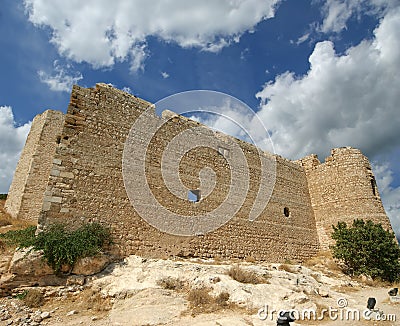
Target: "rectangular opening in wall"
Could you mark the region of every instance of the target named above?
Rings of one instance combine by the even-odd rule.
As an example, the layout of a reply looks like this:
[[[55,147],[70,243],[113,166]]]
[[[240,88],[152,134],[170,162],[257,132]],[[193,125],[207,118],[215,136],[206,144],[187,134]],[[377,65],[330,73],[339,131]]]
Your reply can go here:
[[[200,190],[189,190],[188,193],[188,200],[191,202],[199,202],[200,200]]]
[[[229,158],[230,152],[230,150],[226,148],[222,147],[218,147],[218,152],[226,158]]]
[[[375,178],[373,176],[371,179],[371,185],[373,194],[374,196],[378,195],[376,193],[376,187],[377,187]]]

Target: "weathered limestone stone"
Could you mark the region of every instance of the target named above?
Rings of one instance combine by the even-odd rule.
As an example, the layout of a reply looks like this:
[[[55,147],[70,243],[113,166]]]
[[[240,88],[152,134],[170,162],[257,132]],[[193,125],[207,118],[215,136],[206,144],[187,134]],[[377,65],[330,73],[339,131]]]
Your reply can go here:
[[[368,159],[362,154],[360,150],[349,147],[331,149],[331,155],[325,159],[325,163],[321,164],[316,155],[310,155],[298,161],[305,169],[311,201],[315,217],[321,248],[328,249],[333,242],[330,236],[333,230],[331,225],[335,225],[340,221],[351,225],[354,219],[358,219],[371,220],[376,223],[380,223],[387,229],[391,230],[391,225],[383,207],[374,176]]]
[[[282,262],[286,260],[303,261],[315,255],[321,247],[326,249],[330,243],[331,225],[341,221],[351,222],[355,218],[367,218],[381,223],[390,229],[390,223],[384,211],[368,159],[358,150],[351,148],[333,149],[330,157],[322,165],[315,154],[294,162],[277,155],[262,153],[253,145],[213,131],[199,123],[165,110],[162,117],[156,116],[153,104],[104,84],[98,84],[93,88],[73,87],[67,114],[58,120],[63,126],[34,123],[19,165],[26,167],[17,169],[8,201],[14,216],[38,216],[40,230],[55,222],[64,222],[75,228],[86,222],[96,221],[111,227],[114,241],[113,252],[124,256],[132,254],[163,258],[169,256],[239,258],[251,257],[255,260]],[[153,215],[162,221],[166,211],[190,218],[214,213],[228,197],[229,202],[218,215],[233,217],[214,231],[187,236],[170,234],[159,230],[143,218]],[[270,199],[262,197],[266,205],[256,220],[250,220],[250,215],[261,189],[269,186],[262,172],[273,174],[261,164],[261,156],[276,163],[275,177]],[[146,146],[144,164],[139,158],[142,152],[132,156],[129,162],[131,182],[126,184],[122,174],[124,149],[130,132],[134,140]],[[58,135],[58,145],[54,138],[48,140],[55,149],[48,155],[34,156],[36,161],[43,161],[45,168],[30,170],[26,161],[35,153],[34,144],[43,144],[37,135],[40,130],[45,134]],[[141,200],[133,208],[125,187],[136,187],[137,178],[144,166],[150,196],[137,187]],[[30,192],[28,179],[36,180],[36,173],[44,186],[30,198],[31,206],[24,208],[17,203]],[[171,160],[179,158],[177,166],[161,166],[166,152]],[[188,201],[188,190],[202,198],[197,202]],[[157,130],[148,141],[145,135],[151,127]],[[166,180],[180,180],[181,184],[168,187]],[[147,124],[134,124],[145,116]],[[232,216],[227,211],[232,207],[238,208]],[[234,148],[240,149],[241,155],[233,156]],[[229,161],[238,166],[233,173]],[[182,155],[181,151],[188,146],[192,149]],[[176,230],[184,223],[177,223]]]
[[[8,195],[5,205],[5,209],[13,218],[37,220],[42,207],[42,201],[44,192],[45,192],[49,175],[52,168],[52,164],[57,144],[57,136],[60,135],[64,121],[64,116],[61,112],[48,110],[43,113],[35,117],[32,123],[31,129],[20,157]]]
[[[72,270],[72,274],[90,276],[88,275],[93,275],[98,273],[102,271],[111,261],[110,257],[107,255],[103,254],[99,254],[99,255],[91,257],[87,257],[79,259],[78,260],[75,264],[73,269]]]
[[[43,256],[43,252],[34,250],[31,248],[24,248],[15,251],[14,255],[10,263],[9,271],[8,272],[12,274],[38,276],[54,274],[52,268],[48,265]]]

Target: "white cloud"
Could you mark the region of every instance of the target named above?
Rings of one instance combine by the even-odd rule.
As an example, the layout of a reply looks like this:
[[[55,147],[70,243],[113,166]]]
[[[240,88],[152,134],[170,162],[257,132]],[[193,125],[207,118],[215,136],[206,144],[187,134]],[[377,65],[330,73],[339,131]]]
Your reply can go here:
[[[318,27],[320,31],[325,33],[332,32],[338,33],[347,28],[347,21],[354,15],[358,16],[362,13],[373,15],[377,15],[381,17],[385,15],[387,11],[392,9],[398,5],[398,0],[340,0],[342,1],[334,0],[326,0],[326,1],[322,8],[324,19],[322,25]]]
[[[348,49],[344,55],[336,55],[332,41],[318,42],[309,59],[311,65],[307,74],[303,76],[296,76],[290,71],[276,77],[275,81],[267,83],[257,95],[262,101],[262,107],[259,114],[265,125],[270,129],[275,148],[279,154],[292,158],[298,158],[312,152],[326,155],[329,148],[341,146],[353,146],[359,148],[370,157],[398,146],[400,118],[399,112],[400,94],[397,87],[400,83],[400,31],[400,7],[390,11],[382,20],[379,27],[374,31],[375,37],[371,40],[365,40],[358,45]]]
[[[162,77],[165,79],[169,78],[171,76],[166,72],[161,72]]]
[[[69,92],[71,91],[73,85],[83,78],[82,74],[78,72],[71,72],[71,66],[67,65],[63,67],[59,65],[58,61],[54,61],[54,70],[55,74],[53,75],[48,74],[42,70],[38,70],[38,74],[41,82],[47,84],[52,91],[56,91]]]
[[[143,68],[143,62],[147,55],[146,50],[146,38],[151,35],[168,42],[174,42],[183,47],[196,47],[202,50],[216,52],[233,42],[237,42],[243,33],[252,31],[259,22],[274,16],[275,8],[281,0],[227,0],[221,1],[207,0],[201,1],[187,0],[165,1],[130,0],[111,1],[103,0],[88,0],[83,2],[76,0],[65,1],[59,0],[46,1],[42,0],[25,0],[25,7],[29,15],[29,20],[37,26],[48,27],[53,31],[51,41],[57,48],[59,53],[77,62],[85,61],[96,67],[112,66],[115,62],[130,59],[132,72]]]
[[[392,183],[394,179],[392,169],[391,171],[388,163],[374,163],[373,168],[376,179],[383,204],[388,215],[391,221],[392,226],[398,238],[400,239],[400,187],[393,187]]]
[[[294,44],[299,45],[305,42],[309,39],[310,35],[310,33],[308,32],[306,33],[297,39],[299,40],[295,41],[297,42],[291,41],[291,43],[296,43]]]
[[[126,86],[122,88],[122,91],[127,92],[125,93],[133,94],[133,93],[130,87]]]
[[[25,124],[21,126],[16,126],[16,125],[11,107],[7,106],[0,106],[0,158],[1,162],[0,169],[0,193],[7,193],[12,180],[13,174],[28,133],[29,133],[31,122]]]
[[[298,158],[311,153],[317,153],[322,158],[327,155],[330,148],[344,146],[352,146],[361,149],[369,158],[390,153],[394,149],[398,148],[400,135],[400,116],[399,112],[400,94],[398,87],[400,81],[400,6],[388,11],[376,29],[372,40],[365,40],[358,45],[350,48],[342,55],[335,54],[334,43],[327,41],[317,43],[313,52],[309,58],[310,68],[305,76],[296,76],[290,71],[276,77],[274,81],[267,83],[257,95],[262,101],[261,109],[259,115],[272,134],[272,140],[277,153],[290,158]],[[391,186],[393,175],[387,164],[375,164],[375,171],[379,188],[384,205],[398,236],[400,236],[400,188]]]

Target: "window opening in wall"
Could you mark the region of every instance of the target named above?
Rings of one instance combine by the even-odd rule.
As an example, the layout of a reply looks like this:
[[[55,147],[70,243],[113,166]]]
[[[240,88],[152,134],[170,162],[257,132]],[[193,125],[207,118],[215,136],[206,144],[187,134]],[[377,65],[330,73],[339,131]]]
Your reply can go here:
[[[373,195],[376,196],[376,181],[374,177],[372,177],[371,180],[371,184]]]
[[[228,151],[230,150],[222,147],[218,147],[218,152],[226,158],[229,158],[230,151]]]
[[[289,217],[290,216],[290,212],[288,207],[284,207],[284,210],[283,210],[285,217]]]
[[[189,190],[188,193],[188,200],[191,202],[199,202],[200,200],[200,190]]]
[[[57,136],[56,141],[57,144],[60,144],[61,140],[61,136]]]

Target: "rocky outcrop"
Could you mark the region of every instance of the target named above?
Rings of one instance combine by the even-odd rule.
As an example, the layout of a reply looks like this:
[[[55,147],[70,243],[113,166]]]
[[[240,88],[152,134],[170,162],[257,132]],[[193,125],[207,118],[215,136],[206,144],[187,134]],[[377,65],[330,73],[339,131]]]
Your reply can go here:
[[[77,275],[83,275],[87,276],[96,274],[102,271],[112,260],[112,259],[109,255],[103,254],[99,254],[99,255],[91,257],[85,257],[78,260],[75,264],[73,268],[71,273]]]
[[[34,250],[31,246],[30,248],[24,248],[16,250],[11,260],[8,272],[12,274],[31,276],[35,276],[39,277],[53,274],[53,270],[46,262],[43,256],[43,252]]]
[[[63,266],[61,273],[56,275],[51,267],[47,264],[42,251],[37,251],[32,248],[24,248],[22,249],[17,249],[11,259],[8,269],[4,268],[3,273],[0,273],[0,294],[9,293],[10,290],[17,287],[42,286],[58,286],[73,282],[68,275],[72,274],[76,276],[84,276],[82,281],[82,277],[74,278],[78,284],[83,284],[85,276],[93,275],[102,271],[112,260],[111,256],[104,254],[100,254],[96,256],[82,258],[77,261],[73,268],[69,266]]]

